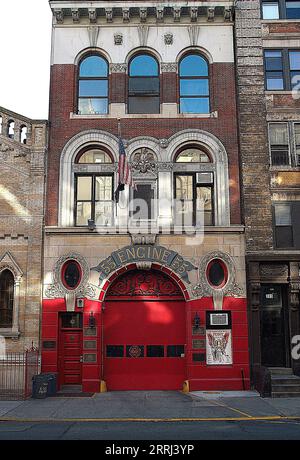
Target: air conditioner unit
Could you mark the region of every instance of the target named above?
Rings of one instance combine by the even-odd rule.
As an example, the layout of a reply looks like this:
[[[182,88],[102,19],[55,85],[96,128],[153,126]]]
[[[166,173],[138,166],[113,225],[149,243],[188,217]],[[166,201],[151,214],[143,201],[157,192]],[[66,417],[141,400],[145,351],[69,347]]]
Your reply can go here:
[[[213,184],[213,173],[210,172],[196,173],[196,183],[199,184]]]

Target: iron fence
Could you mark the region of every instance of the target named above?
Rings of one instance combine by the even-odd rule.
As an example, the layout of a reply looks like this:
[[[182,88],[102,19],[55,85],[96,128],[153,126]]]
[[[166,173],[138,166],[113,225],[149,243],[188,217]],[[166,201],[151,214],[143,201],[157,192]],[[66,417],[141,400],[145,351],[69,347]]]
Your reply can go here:
[[[32,376],[38,373],[38,350],[33,347],[32,348],[21,353],[7,353],[3,356],[0,356],[0,400],[22,400],[31,396],[32,392]]]

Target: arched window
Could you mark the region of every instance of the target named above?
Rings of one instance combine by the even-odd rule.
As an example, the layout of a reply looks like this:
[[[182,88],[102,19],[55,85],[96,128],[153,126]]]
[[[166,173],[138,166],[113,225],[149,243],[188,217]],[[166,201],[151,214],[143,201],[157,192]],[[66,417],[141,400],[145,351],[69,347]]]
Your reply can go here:
[[[20,128],[20,141],[22,144],[26,144],[27,142],[27,127],[24,125],[23,124]]]
[[[143,113],[160,113],[159,66],[157,60],[153,57],[147,54],[140,54],[132,58],[129,65],[129,83],[128,106],[128,113],[136,114]]]
[[[182,58],[179,65],[180,91],[180,113],[210,113],[209,92],[209,77],[208,64],[205,58],[195,53],[193,54],[189,54]]]
[[[98,55],[90,55],[81,61],[79,66],[78,89],[78,114],[92,115],[103,114],[108,114],[108,64],[105,59]]]
[[[13,120],[9,120],[11,121],[8,121],[7,129],[8,137],[12,139],[14,139],[14,128],[15,124]]]
[[[175,224],[182,226],[199,226],[203,225],[208,226],[214,225],[214,175],[213,168],[210,168],[207,164],[211,163],[209,155],[197,146],[189,146],[179,151],[175,157],[175,163],[186,163],[186,167],[184,172],[174,172],[175,192]],[[202,164],[207,166],[203,169]]]
[[[76,226],[86,226],[90,225],[109,226],[113,224],[113,172],[101,172],[101,164],[109,164],[113,163],[111,155],[105,150],[99,147],[91,147],[79,154],[76,159],[75,188],[75,218]]]
[[[10,270],[6,269],[1,272],[0,277],[0,328],[11,328],[13,323],[13,315],[14,293],[14,277]]]

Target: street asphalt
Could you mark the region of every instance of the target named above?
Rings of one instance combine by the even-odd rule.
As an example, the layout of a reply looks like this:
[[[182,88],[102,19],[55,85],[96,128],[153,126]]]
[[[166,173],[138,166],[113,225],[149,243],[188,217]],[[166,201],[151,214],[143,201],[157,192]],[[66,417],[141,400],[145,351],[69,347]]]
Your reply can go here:
[[[93,439],[104,440],[194,440],[265,439],[300,440],[300,398],[262,398],[255,392],[195,392],[187,394],[174,391],[133,391],[129,392],[112,392],[97,394],[91,397],[52,397],[44,399],[31,399],[24,401],[0,401],[0,440],[71,440]]]

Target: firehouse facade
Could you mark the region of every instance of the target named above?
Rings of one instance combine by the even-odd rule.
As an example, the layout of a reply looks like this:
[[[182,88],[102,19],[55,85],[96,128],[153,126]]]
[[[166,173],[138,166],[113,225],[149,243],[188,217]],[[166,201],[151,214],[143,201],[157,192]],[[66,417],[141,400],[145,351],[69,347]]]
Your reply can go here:
[[[53,17],[49,150],[48,156],[42,321],[42,372],[58,372],[60,389],[72,385],[85,391],[115,390],[182,389],[184,385],[192,390],[249,389],[248,334],[245,282],[245,253],[244,230],[241,219],[233,31],[233,1],[205,2],[153,2],[50,1]],[[118,203],[113,199],[119,178],[120,137],[124,144],[135,187],[125,186]]]

